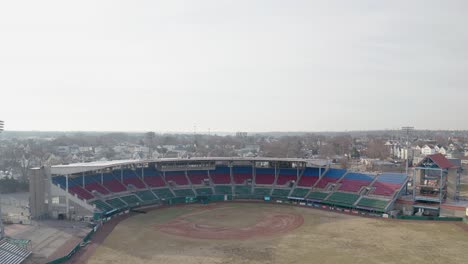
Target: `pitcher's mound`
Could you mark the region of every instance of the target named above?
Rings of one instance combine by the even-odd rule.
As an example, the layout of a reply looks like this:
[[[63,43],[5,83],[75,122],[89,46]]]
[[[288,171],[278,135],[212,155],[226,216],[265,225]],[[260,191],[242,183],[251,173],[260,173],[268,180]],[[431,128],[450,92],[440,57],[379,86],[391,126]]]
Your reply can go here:
[[[244,214],[239,212],[239,210],[234,210],[230,207],[217,207],[219,208],[208,207],[192,213],[182,215],[174,219],[167,223],[155,226],[160,231],[169,234],[186,237],[202,239],[224,239],[228,240],[243,239],[247,239],[259,236],[269,236],[277,234],[283,234],[299,227],[304,223],[304,219],[301,214],[291,213],[282,213],[271,211],[257,211],[254,218],[248,216],[252,214]]]

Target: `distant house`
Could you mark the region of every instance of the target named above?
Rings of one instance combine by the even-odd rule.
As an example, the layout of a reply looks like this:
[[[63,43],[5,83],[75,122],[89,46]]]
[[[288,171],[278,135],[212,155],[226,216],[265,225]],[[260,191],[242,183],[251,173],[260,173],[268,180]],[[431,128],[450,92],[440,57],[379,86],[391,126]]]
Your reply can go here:
[[[446,157],[450,159],[458,159],[462,157],[463,155],[464,157],[464,153],[463,153],[457,149],[452,149],[454,150],[450,149],[452,150],[447,151]]]
[[[59,146],[56,148],[56,152],[61,155],[66,155],[70,153],[70,147],[68,146]]]
[[[427,145],[424,145],[421,149],[421,154],[426,156],[428,155],[432,155],[436,153],[436,152],[433,146],[429,145],[425,144]]]
[[[89,146],[90,147],[79,147],[79,151],[82,153],[92,153],[93,151],[93,147]]]
[[[439,150],[436,152],[442,154],[443,155],[447,155],[447,149],[444,147],[439,147]]]

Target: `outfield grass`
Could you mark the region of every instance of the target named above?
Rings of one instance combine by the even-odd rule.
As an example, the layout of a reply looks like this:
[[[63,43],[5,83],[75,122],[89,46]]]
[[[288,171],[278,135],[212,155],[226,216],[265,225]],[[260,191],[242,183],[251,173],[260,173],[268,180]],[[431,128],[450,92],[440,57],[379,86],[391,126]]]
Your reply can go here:
[[[158,263],[171,264],[175,263],[192,264],[198,263],[209,264],[271,263],[275,264],[292,263],[350,264],[359,263],[435,263],[454,264],[465,263],[468,258],[468,233],[454,223],[389,220],[361,217],[308,208],[270,204],[238,203],[218,203],[222,210],[218,210],[210,203],[210,209],[204,213],[202,205],[194,205],[161,209],[132,217],[119,224],[89,260],[89,264]],[[240,240],[213,240],[189,238],[160,232],[157,226],[189,214],[185,219],[192,222],[195,226],[199,225],[217,228],[243,228],[253,225],[261,216],[272,212],[282,214],[301,214],[305,222],[299,227],[286,233],[269,236],[261,236]]]

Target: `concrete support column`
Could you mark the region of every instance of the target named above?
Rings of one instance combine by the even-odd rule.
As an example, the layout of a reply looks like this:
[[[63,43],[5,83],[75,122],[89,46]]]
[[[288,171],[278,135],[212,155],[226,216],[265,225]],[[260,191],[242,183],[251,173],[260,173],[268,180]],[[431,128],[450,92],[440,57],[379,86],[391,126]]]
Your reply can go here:
[[[67,219],[70,219],[69,211],[70,213],[69,206],[69,196],[68,198],[69,190],[69,175],[65,175],[66,181],[66,191],[67,195],[65,196],[66,200],[66,211]]]

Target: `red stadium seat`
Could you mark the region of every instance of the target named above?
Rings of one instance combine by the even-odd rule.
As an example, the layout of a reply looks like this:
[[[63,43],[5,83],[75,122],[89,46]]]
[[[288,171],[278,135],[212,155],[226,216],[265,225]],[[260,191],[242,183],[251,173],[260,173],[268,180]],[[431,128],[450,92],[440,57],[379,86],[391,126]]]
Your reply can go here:
[[[148,186],[153,187],[162,187],[166,185],[162,177],[158,176],[145,176],[144,179],[144,181]]]
[[[141,189],[145,189],[146,187],[142,180],[141,179],[137,177],[132,177],[134,178],[124,178],[123,181],[124,185],[127,186],[130,184],[135,186],[136,188]]]
[[[127,190],[125,186],[119,181],[115,179],[111,179],[113,180],[107,180],[103,181],[103,185],[109,190],[112,192],[122,192]]]
[[[69,192],[72,194],[76,194],[79,198],[88,200],[94,198],[94,195],[93,195],[88,191],[84,189],[80,186],[76,185],[76,186],[69,187]]]
[[[178,185],[189,185],[189,183],[185,175],[185,173],[181,172],[181,174],[166,174],[166,180],[167,182],[172,181],[176,183]]]
[[[256,184],[272,185],[273,184],[275,179],[275,175],[273,174],[256,174],[256,181],[255,179]]]
[[[297,179],[298,178],[294,175],[282,175],[281,172],[278,176],[277,183],[277,185],[284,185],[291,181],[296,181]]]
[[[100,184],[96,182],[92,182],[85,185],[85,189],[91,192],[94,191],[96,191],[100,193],[105,195],[110,193],[105,187]]]

